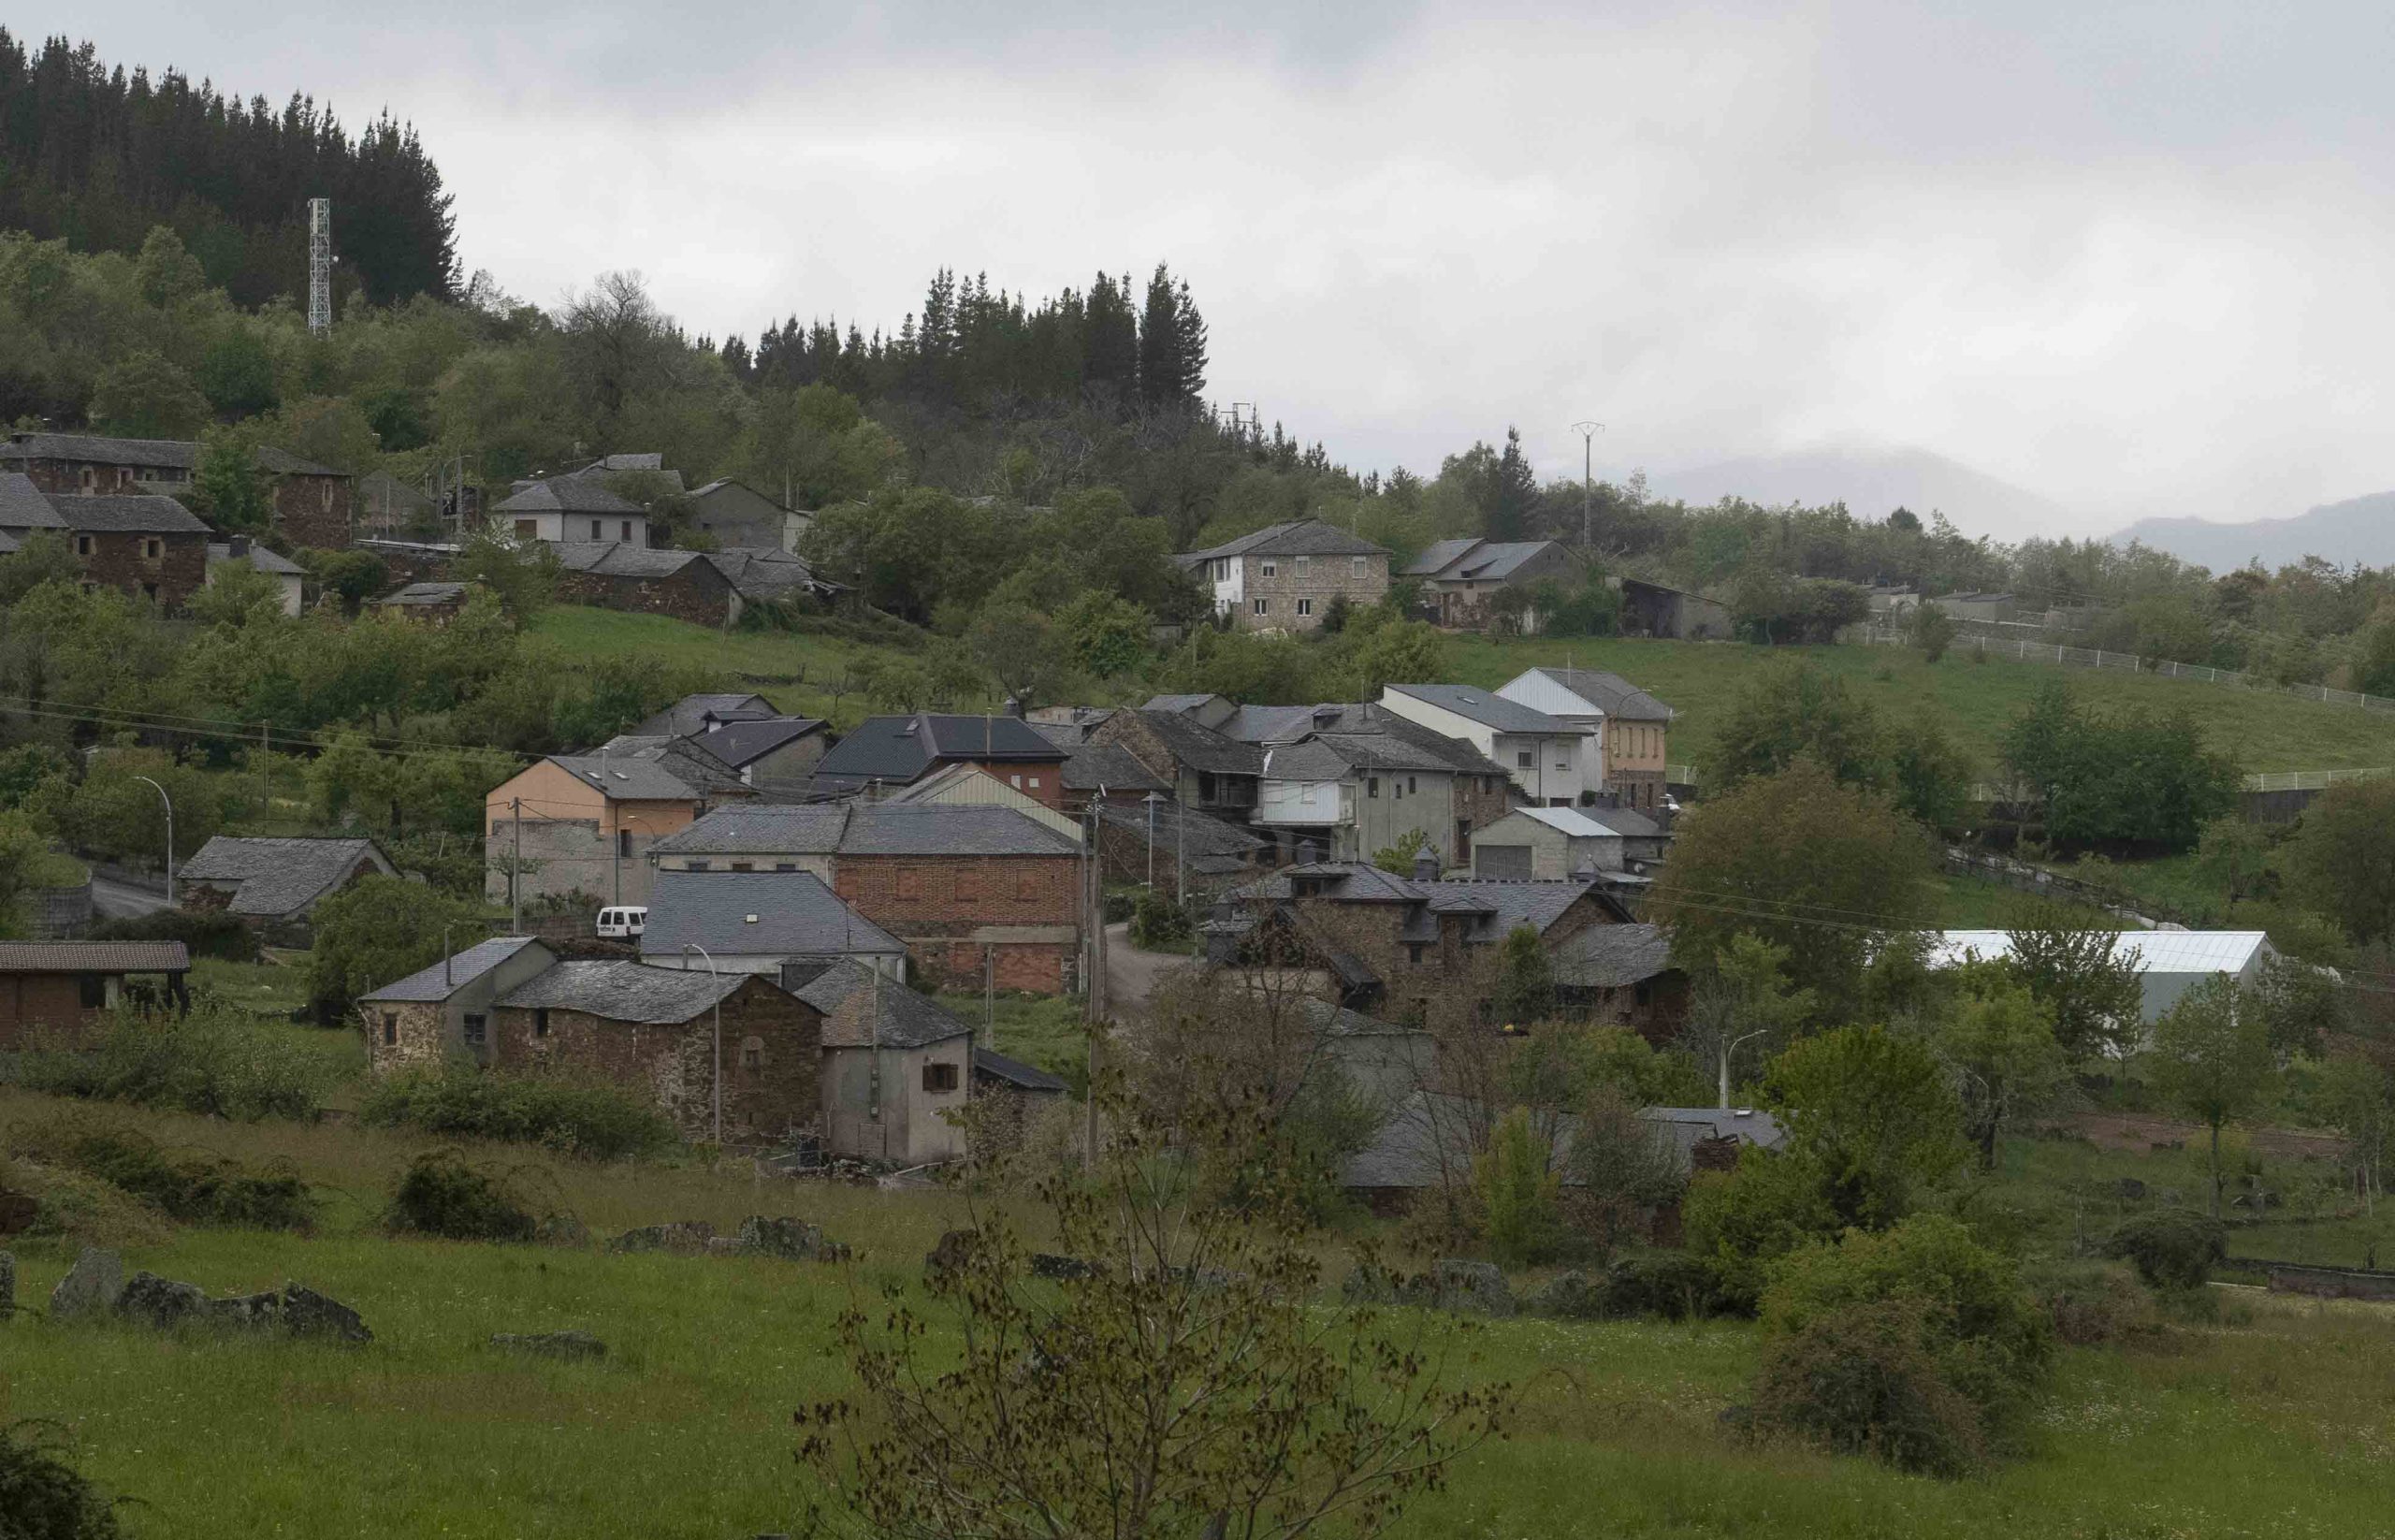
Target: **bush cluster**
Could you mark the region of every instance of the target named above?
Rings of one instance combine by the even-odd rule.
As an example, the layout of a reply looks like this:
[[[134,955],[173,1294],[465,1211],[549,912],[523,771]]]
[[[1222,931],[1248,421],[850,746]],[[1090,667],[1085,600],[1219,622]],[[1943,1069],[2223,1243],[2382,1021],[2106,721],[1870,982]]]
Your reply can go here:
[[[1148,951],[1168,951],[1186,946],[1195,932],[1188,909],[1156,889],[1142,889],[1133,903],[1129,923],[1129,937],[1136,946]]]
[[[675,1126],[649,1104],[617,1086],[549,1076],[512,1076],[483,1072],[455,1065],[442,1069],[403,1072],[376,1081],[360,1107],[360,1120],[370,1126],[413,1127],[441,1135],[539,1144],[560,1152],[600,1159],[616,1159],[660,1152],[676,1140]]]
[[[395,1231],[472,1241],[529,1241],[537,1233],[538,1220],[506,1178],[476,1167],[453,1148],[428,1152],[412,1161],[393,1195],[385,1218],[388,1228]]]
[[[106,920],[91,927],[89,939],[182,941],[193,957],[209,957],[235,963],[254,963],[262,955],[259,934],[237,916],[225,911],[196,911],[172,908],[137,916]]]
[[[30,1540],[113,1540],[122,1533],[112,1504],[61,1457],[60,1448],[31,1421],[0,1427],[0,1533]]]
[[[7,1073],[11,1082],[29,1090],[53,1095],[114,1101],[247,1121],[275,1116],[312,1120],[320,1111],[323,1076],[320,1063],[294,1051],[269,1028],[227,1004],[201,1004],[185,1016],[129,1010],[119,1012],[94,1041],[51,1042],[18,1053]]]
[[[2107,1242],[2107,1255],[2129,1260],[2145,1285],[2157,1289],[2185,1290],[2200,1287],[2207,1282],[2212,1267],[2226,1257],[2223,1227],[2204,1215],[2189,1210],[2160,1210],[2129,1218],[2116,1228]]]
[[[230,1159],[196,1155],[169,1155],[136,1131],[63,1127],[18,1132],[18,1147],[30,1155],[80,1170],[150,1204],[176,1219],[193,1223],[291,1230],[308,1230],[316,1216],[316,1203],[305,1182],[288,1172],[255,1172]]]

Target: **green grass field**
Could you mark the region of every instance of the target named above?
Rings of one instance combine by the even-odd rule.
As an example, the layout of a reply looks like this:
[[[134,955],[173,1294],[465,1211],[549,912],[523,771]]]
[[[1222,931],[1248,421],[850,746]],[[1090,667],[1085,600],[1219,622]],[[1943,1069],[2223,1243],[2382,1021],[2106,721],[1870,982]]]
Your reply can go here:
[[[19,1318],[0,1324],[0,1418],[56,1418],[88,1473],[138,1502],[123,1517],[137,1538],[377,1534],[716,1540],[796,1527],[810,1487],[792,1460],[791,1409],[848,1386],[831,1329],[837,1311],[916,1278],[923,1252],[960,1212],[953,1195],[766,1183],[732,1165],[595,1166],[518,1150],[489,1153],[605,1234],[642,1222],[795,1212],[859,1248],[853,1268],[385,1239],[373,1225],[393,1177],[423,1140],[335,1126],[230,1126],[196,1118],[81,1109],[0,1091],[0,1124],[80,1113],[137,1122],[163,1142],[289,1165],[327,1192],[327,1220],[315,1237],[159,1227],[127,1247],[127,1262],[223,1292],[302,1281],[356,1305],[378,1335],[358,1350]],[[1522,1390],[1512,1437],[1462,1460],[1446,1492],[1417,1504],[1397,1533],[1422,1537],[1658,1536],[1780,1540],[1786,1536],[2350,1537],[2389,1533],[2383,1476],[2395,1438],[2395,1310],[2237,1295],[2224,1326],[2180,1328],[2153,1348],[2067,1352],[2025,1457],[1979,1480],[1941,1484],[1785,1445],[1747,1443],[1721,1424],[1756,1364],[1755,1333],[1743,1324],[1501,1322],[1470,1339],[1473,1373]],[[2016,1144],[1994,1196],[2136,1171],[2159,1181],[2173,1155],[2093,1154],[2071,1140]],[[492,1331],[594,1330],[612,1349],[599,1364],[527,1360],[487,1348]],[[38,1304],[69,1261],[70,1242],[20,1240],[21,1298]]]

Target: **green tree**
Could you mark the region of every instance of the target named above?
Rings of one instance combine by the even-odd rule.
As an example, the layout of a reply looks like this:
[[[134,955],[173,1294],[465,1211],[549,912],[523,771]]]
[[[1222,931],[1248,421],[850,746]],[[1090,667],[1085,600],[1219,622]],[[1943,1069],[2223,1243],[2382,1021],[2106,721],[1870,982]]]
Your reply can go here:
[[[1807,660],[1787,660],[1767,665],[1738,693],[1711,739],[1699,752],[1700,770],[1708,796],[1754,778],[1778,775],[1804,758],[1826,768],[1840,782],[1879,789],[1889,779],[1884,727],[1877,711],[1841,679]]]
[[[1147,611],[1110,592],[1095,588],[1083,591],[1053,617],[1077,668],[1094,679],[1112,679],[1132,672],[1149,653],[1152,623]]]
[[[161,863],[167,843],[167,809],[158,788],[171,800],[176,860],[186,859],[223,828],[223,802],[218,787],[202,770],[178,763],[163,750],[134,748],[100,749],[92,759],[80,785],[54,788],[64,802],[42,802],[38,806],[61,839],[76,850],[105,858]]]
[[[2088,928],[2078,913],[2062,905],[2045,905],[2031,908],[2010,933],[2010,966],[2048,1014],[2056,1042],[2070,1060],[2081,1062],[2126,1053],[2142,1031],[2143,982],[2134,956],[2119,948],[2119,932]]]
[[[1965,1133],[1978,1148],[1981,1169],[1994,1170],[1998,1143],[2009,1124],[2049,1107],[2069,1082],[2069,1060],[2055,1040],[2050,1012],[2010,970],[1997,964],[1967,968],[1962,991],[1950,1014],[1937,1024],[1931,1041],[1954,1082],[1961,1102]]]
[[[259,337],[246,326],[233,327],[211,343],[203,356],[196,383],[215,412],[227,418],[247,417],[274,408],[278,397],[273,356]]]
[[[1679,1047],[1714,1071],[1714,1092],[1719,1107],[1731,1107],[1735,1066],[1742,1049],[1752,1063],[1767,1058],[1793,1038],[1815,1009],[1814,992],[1793,986],[1787,979],[1792,949],[1749,933],[1735,933],[1714,956],[1711,968],[1698,980]]]
[[[2278,1074],[2269,1039],[2265,1014],[2234,979],[2214,975],[2191,987],[2155,1024],[2150,1056],[2156,1084],[2169,1106],[2205,1126],[2209,1134],[2210,1213],[2216,1222],[2221,1211],[2220,1134],[2224,1126],[2263,1106],[2274,1092]]]
[[[126,437],[183,439],[193,437],[210,417],[208,400],[180,369],[153,352],[132,352],[121,357],[99,374],[88,411],[94,429]]]
[[[211,427],[203,433],[199,461],[193,477],[193,498],[198,512],[219,530],[233,531],[263,531],[270,526],[273,511],[269,479],[259,461],[255,436],[241,428]]]
[[[480,585],[497,596],[510,620],[520,629],[552,603],[561,573],[554,548],[542,542],[518,543],[486,529],[476,530],[468,540],[454,567],[458,580]]]
[[[2287,850],[2295,890],[2308,904],[2335,920],[2354,942],[2365,944],[2395,937],[2395,777],[2378,777],[2332,785],[2307,807]]]
[[[1529,1110],[1517,1108],[1498,1120],[1487,1148],[1473,1160],[1473,1184],[1487,1242],[1500,1264],[1529,1267],[1553,1258],[1565,1235],[1560,1210],[1560,1173],[1553,1167],[1551,1145],[1533,1125]]]
[[[1552,964],[1536,930],[1527,924],[1515,926],[1501,945],[1498,978],[1490,1003],[1499,1020],[1504,1024],[1525,1025],[1553,1017],[1556,999]]]
[[[2224,894],[2228,906],[2264,894],[2273,884],[2274,839],[2270,830],[2233,812],[2205,825],[2198,846],[2196,868],[2211,887]]]
[[[1401,877],[1412,877],[1415,857],[1430,846],[1430,837],[1418,828],[1407,831],[1390,845],[1374,850],[1372,856],[1372,864],[1380,869]]]
[[[1539,518],[1543,501],[1534,473],[1522,448],[1518,429],[1508,427],[1503,450],[1497,460],[1490,482],[1486,524],[1487,538],[1497,542],[1517,541],[1529,538]]]
[[[312,917],[312,943],[308,964],[310,1000],[323,1021],[335,1021],[346,1014],[358,995],[439,961],[444,945],[461,947],[482,937],[479,908],[400,878],[370,874],[317,905]]]
[[[1920,649],[1927,661],[1934,664],[1939,661],[1954,641],[1960,628],[1942,604],[1923,603],[1913,607],[1908,618],[1906,630],[1911,645]]]
[[[1925,707],[1887,735],[1887,791],[1899,808],[1934,830],[1960,829],[1968,811],[1973,767],[1939,717]]]
[[[254,622],[268,628],[283,618],[282,585],[277,578],[259,572],[247,558],[210,564],[206,585],[191,598],[188,608],[193,617],[205,625],[242,628]]]
[[[0,607],[13,607],[29,593],[45,583],[73,584],[80,579],[81,566],[62,532],[38,528],[25,533],[18,549],[0,558]]]
[[[1941,1185],[1959,1171],[1969,1156],[1962,1136],[1962,1108],[1940,1066],[1925,1044],[1876,1027],[1842,1027],[1802,1040],[1772,1061],[1764,1074],[1764,1102],[1786,1127],[1788,1152],[1822,1172],[1824,1197],[1843,1225],[1884,1228],[1911,1211],[1916,1191]]]
[[[1387,684],[1436,680],[1445,674],[1445,639],[1435,628],[1419,621],[1393,620],[1367,630],[1351,621],[1341,641],[1353,647],[1348,674],[1353,682],[1353,699],[1377,701]]]
[[[2362,1053],[2347,1053],[2331,1057],[2323,1067],[2316,1104],[2346,1140],[2346,1155],[2358,1175],[2367,1212],[2374,1212],[2375,1197],[2384,1191],[2386,1167],[2390,1155],[2395,1155],[2395,1080],[2382,1065]]]
[[[2263,1014],[2268,1039],[2275,1054],[2318,1056],[2328,1042],[2342,1034],[2349,1024],[2345,984],[2334,971],[2273,952],[2258,967],[2253,984],[2253,999]]]
[[[2233,762],[2205,745],[2199,721],[2187,711],[2162,716],[2126,707],[2099,718],[2083,711],[2066,685],[2050,683],[2008,729],[2003,748],[2007,764],[2042,803],[2048,837],[2068,847],[2102,845],[2176,851],[2193,849],[2207,824],[2234,807],[2240,780]]]

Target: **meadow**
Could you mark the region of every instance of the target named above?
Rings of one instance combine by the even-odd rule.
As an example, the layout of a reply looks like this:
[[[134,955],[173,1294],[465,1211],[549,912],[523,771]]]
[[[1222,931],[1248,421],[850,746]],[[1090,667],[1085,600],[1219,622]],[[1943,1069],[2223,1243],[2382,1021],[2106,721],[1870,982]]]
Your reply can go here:
[[[484,1152],[606,1234],[635,1224],[704,1217],[724,1228],[749,1213],[805,1214],[858,1249],[850,1266],[388,1239],[375,1222],[393,1178],[424,1140],[327,1124],[233,1126],[177,1115],[69,1108],[42,1097],[0,1091],[0,1125],[74,1114],[134,1122],[163,1142],[289,1166],[326,1194],[325,1221],[312,1237],[164,1226],[109,1234],[135,1265],[225,1292],[299,1280],[356,1305],[378,1337],[357,1350],[20,1316],[0,1327],[0,1418],[56,1418],[89,1473],[126,1496],[130,1534],[203,1540],[344,1533],[718,1540],[797,1527],[812,1487],[792,1459],[791,1409],[848,1385],[833,1326],[839,1311],[915,1281],[924,1251],[962,1213],[956,1195],[765,1182],[733,1163],[600,1166],[519,1150]],[[1457,1342],[1449,1372],[1512,1384],[1522,1397],[1509,1437],[1463,1457],[1446,1491],[1417,1504],[1397,1533],[1414,1536],[1809,1536],[2355,1537],[2395,1533],[2383,1477],[2395,1446],[2395,1310],[2228,1291],[2223,1323],[2177,1327],[2145,1347],[2068,1350],[2022,1455],[1980,1479],[1943,1483],[1784,1444],[1750,1442],[1724,1423],[1756,1365],[1755,1329],[1744,1324],[1499,1322]],[[2020,1141],[2000,1187],[2086,1176],[2157,1168],[2141,1153],[2084,1157],[2070,1141]],[[611,1348],[604,1361],[568,1364],[490,1350],[492,1331],[595,1331]],[[38,1304],[70,1260],[70,1240],[17,1241],[22,1299]]]

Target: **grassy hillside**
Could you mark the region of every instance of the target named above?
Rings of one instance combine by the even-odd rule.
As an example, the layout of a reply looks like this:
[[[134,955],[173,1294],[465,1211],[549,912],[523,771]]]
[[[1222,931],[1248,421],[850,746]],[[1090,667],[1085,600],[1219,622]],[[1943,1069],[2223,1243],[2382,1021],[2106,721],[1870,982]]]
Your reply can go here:
[[[58,1418],[91,1475],[143,1502],[124,1514],[132,1536],[217,1537],[357,1533],[705,1540],[796,1527],[806,1481],[791,1462],[791,1410],[848,1385],[831,1333],[838,1310],[915,1278],[924,1251],[959,1213],[952,1196],[760,1183],[733,1167],[598,1167],[522,1151],[494,1152],[604,1233],[638,1223],[701,1216],[725,1227],[748,1213],[803,1213],[860,1249],[854,1270],[747,1259],[609,1257],[596,1250],[385,1241],[371,1227],[394,1175],[421,1140],[336,1126],[233,1126],[195,1118],[111,1112],[144,1125],[161,1143],[285,1162],[327,1192],[328,1220],[316,1238],[172,1228],[153,1219],[126,1236],[128,1263],[225,1291],[301,1280],[356,1304],[379,1338],[359,1351],[20,1319],[0,1324],[0,1418]],[[1758,1350],[1751,1326],[1502,1322],[1472,1340],[1477,1376],[1513,1381],[1526,1395],[1512,1438],[1467,1457],[1445,1494],[1419,1504],[1398,1533],[1408,1535],[1924,1536],[2367,1534],[2384,1528],[2382,1453],[2395,1438],[2395,1341],[2385,1307],[2299,1305],[2253,1296],[2229,1327],[2183,1329],[2143,1351],[2068,1351],[2026,1456],[1981,1482],[1937,1484],[1790,1446],[1745,1443],[1720,1417],[1743,1398]],[[2009,1155],[2005,1198],[2127,1174],[2178,1184],[2185,1155],[2073,1155],[2074,1145],[2038,1140]],[[592,1329],[612,1350],[595,1365],[523,1360],[484,1346],[491,1331]],[[69,1260],[66,1242],[19,1240],[22,1299],[38,1303]],[[59,1103],[0,1091],[0,1123],[57,1115]]]
[[[2000,737],[2009,720],[2050,680],[2064,677],[2091,703],[2195,712],[2210,741],[2247,772],[2395,766],[2395,716],[2200,682],[1995,659],[1975,662],[1962,647],[1932,665],[1910,648],[1862,646],[1767,649],[1742,645],[1608,639],[1494,642],[1459,638],[1450,645],[1450,675],[1457,680],[1494,689],[1531,666],[1573,664],[1618,671],[1678,710],[1671,751],[1673,763],[1686,763],[1737,691],[1771,661],[1794,653],[1843,677],[1861,695],[1890,714],[1904,714],[1931,703],[1945,716],[1984,773],[1996,770]]]

